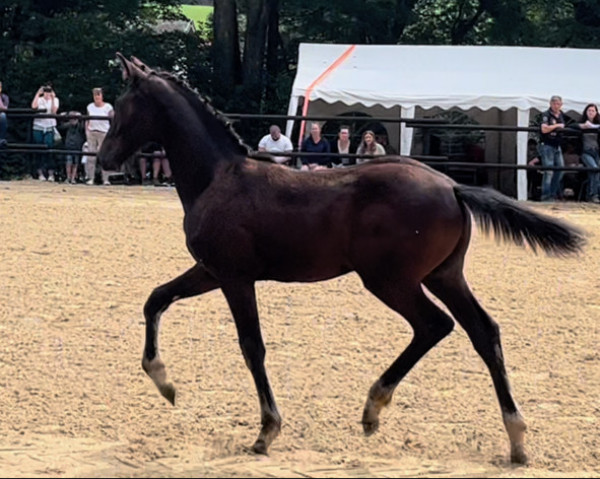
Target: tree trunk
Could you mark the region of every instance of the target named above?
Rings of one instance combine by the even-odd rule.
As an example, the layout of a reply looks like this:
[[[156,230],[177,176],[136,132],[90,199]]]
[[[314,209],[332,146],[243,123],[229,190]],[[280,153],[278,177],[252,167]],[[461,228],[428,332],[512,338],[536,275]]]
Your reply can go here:
[[[267,44],[266,67],[268,74],[274,76],[277,74],[279,66],[279,48],[281,44],[281,39],[279,31],[279,0],[267,0]]]
[[[480,0],[478,7],[476,11],[471,18],[463,18],[463,10],[462,5],[459,9],[459,12],[455,21],[451,28],[450,36],[452,45],[459,45],[463,44],[465,39],[480,19],[485,11],[485,6],[489,0]]]
[[[267,81],[265,93],[265,100],[267,103],[276,99],[276,80],[280,67],[280,60],[279,55],[281,51],[282,42],[279,30],[279,0],[267,0],[267,26],[266,65]]]
[[[212,54],[215,80],[214,84],[215,92],[222,96],[227,97],[231,95],[234,89],[235,85],[240,83],[240,75],[241,69],[237,17],[237,11],[236,0],[220,0],[215,2],[213,16],[214,40],[212,48]]]
[[[264,69],[265,50],[267,26],[267,8],[265,0],[248,0],[247,3],[248,10],[247,15],[247,27],[245,39],[245,43],[243,63],[243,79],[244,89],[249,98],[259,103],[262,96],[263,83],[262,80]]]
[[[417,0],[396,0],[396,6],[394,14],[394,18],[392,28],[392,37],[397,43],[401,38],[406,26],[411,22],[411,17],[416,1]]]

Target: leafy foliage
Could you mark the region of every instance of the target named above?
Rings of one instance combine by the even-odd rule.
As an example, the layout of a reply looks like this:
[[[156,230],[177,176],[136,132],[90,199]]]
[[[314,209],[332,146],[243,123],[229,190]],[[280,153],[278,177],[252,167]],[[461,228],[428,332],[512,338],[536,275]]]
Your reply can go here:
[[[600,3],[596,0],[350,0],[341,3],[328,0],[219,0],[218,7],[229,9],[234,21],[218,36],[212,27],[189,33],[156,28],[161,22],[184,19],[179,0],[0,0],[0,79],[13,107],[28,107],[34,93],[42,84],[52,83],[61,101],[61,112],[72,110],[84,111],[91,98],[91,87],[103,86],[107,102],[114,102],[122,87],[120,70],[115,59],[115,51],[137,56],[150,65],[176,71],[202,92],[213,97],[215,107],[227,112],[281,114],[287,111],[288,96],[294,79],[299,42],[402,44],[520,45],[527,46],[594,48],[600,43]],[[240,122],[235,126],[250,145],[268,130],[269,121]],[[9,121],[9,138],[23,138],[23,126]],[[216,61],[232,66],[229,79],[219,74]],[[219,43],[233,39],[236,47],[223,49]],[[258,52],[265,52],[262,64]]]
[[[61,111],[73,110],[84,111],[91,98],[91,89],[96,86],[104,87],[106,101],[114,101],[121,89],[120,73],[115,60],[116,51],[136,55],[153,65],[186,73],[191,62],[208,62],[201,33],[186,34],[180,31],[159,32],[156,28],[159,22],[184,19],[179,9],[179,0],[156,0],[150,3],[125,0],[105,0],[99,3],[86,0],[27,0],[18,4],[5,0],[0,0],[0,8],[3,12],[2,25],[4,33],[0,40],[0,77],[4,82],[4,89],[11,95],[11,106],[28,107],[34,93],[42,84],[51,83],[61,101]]]
[[[41,85],[51,84],[60,100],[60,112],[79,111],[83,113],[92,99],[91,88],[99,86],[104,88],[106,101],[113,103],[120,93],[122,86],[120,67],[114,54],[119,51],[127,55],[136,55],[152,66],[176,71],[194,83],[201,85],[209,83],[209,56],[205,30],[188,33],[158,27],[169,21],[186,20],[181,12],[179,0],[155,0],[148,2],[120,0],[25,0],[18,2],[11,0],[0,0],[0,28],[0,79],[3,83],[3,91],[9,94],[12,108],[29,108],[34,94]],[[0,177],[20,177],[27,168],[23,166],[24,158],[14,154],[4,155],[0,171]],[[25,120],[12,121],[9,114],[9,141],[28,141],[30,122]]]

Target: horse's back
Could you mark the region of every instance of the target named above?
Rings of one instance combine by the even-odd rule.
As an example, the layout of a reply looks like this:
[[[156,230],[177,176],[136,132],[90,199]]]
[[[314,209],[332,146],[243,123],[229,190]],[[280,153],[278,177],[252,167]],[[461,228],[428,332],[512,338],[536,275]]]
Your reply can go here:
[[[349,255],[356,270],[364,269],[382,274],[390,274],[411,271],[419,278],[437,266],[452,253],[464,233],[466,217],[454,194],[454,181],[434,170],[414,160],[403,158],[383,158],[378,161],[359,166],[356,170],[356,178],[351,196],[352,211]]]
[[[289,281],[314,281],[331,278],[352,270],[374,275],[403,274],[418,281],[447,258],[456,247],[465,228],[463,212],[455,197],[452,180],[414,161],[394,160],[362,164],[355,167],[306,172],[252,160],[218,174],[199,200],[193,212],[186,216],[186,233],[192,254],[214,270],[239,272],[262,279]]]
[[[316,276],[308,276],[305,280],[312,280],[323,275],[332,277],[349,270],[365,271],[370,270],[388,274],[393,270],[412,271],[418,276],[430,271],[443,261],[455,248],[464,230],[464,214],[455,197],[451,179],[413,160],[401,158],[386,158],[352,167],[310,172],[297,171],[278,166],[251,165],[251,185],[240,186],[236,197],[238,201],[253,205],[253,218],[247,218],[245,222],[254,222],[255,236],[258,240],[256,247],[267,260],[272,271],[279,270],[283,256],[295,264],[294,276],[298,276],[297,270],[308,264]],[[243,191],[247,192],[248,198],[244,198]]]

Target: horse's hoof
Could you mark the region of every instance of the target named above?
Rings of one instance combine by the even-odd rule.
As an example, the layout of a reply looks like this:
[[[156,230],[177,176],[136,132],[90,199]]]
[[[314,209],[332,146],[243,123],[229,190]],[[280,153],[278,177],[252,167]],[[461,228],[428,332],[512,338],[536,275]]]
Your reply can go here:
[[[159,388],[160,392],[164,398],[168,400],[174,407],[175,403],[176,390],[172,384],[165,384]]]
[[[364,434],[367,436],[369,436],[373,434],[378,430],[379,426],[379,421],[377,420],[375,421],[368,422],[364,421],[362,422]]]
[[[373,434],[378,430],[379,426],[379,419],[378,414],[375,409],[371,400],[369,399],[364,409],[361,421],[363,426],[364,435],[369,436]]]
[[[267,455],[267,446],[264,440],[262,439],[257,439],[252,448],[253,452],[257,454],[266,455]]]
[[[521,449],[517,449],[519,450],[512,451],[511,454],[511,462],[514,464],[527,465],[529,461],[527,456],[523,450]]]

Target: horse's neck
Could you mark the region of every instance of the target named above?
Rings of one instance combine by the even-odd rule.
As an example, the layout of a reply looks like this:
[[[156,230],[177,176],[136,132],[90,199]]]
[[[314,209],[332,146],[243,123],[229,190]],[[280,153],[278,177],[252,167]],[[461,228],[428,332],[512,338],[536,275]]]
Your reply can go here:
[[[173,114],[164,123],[166,130],[164,134],[166,148],[175,181],[178,194],[185,210],[189,210],[199,197],[213,181],[216,169],[225,163],[234,163],[239,162],[245,157],[241,153],[238,141],[222,122],[208,111],[198,111],[190,106],[186,105],[186,111]]]

